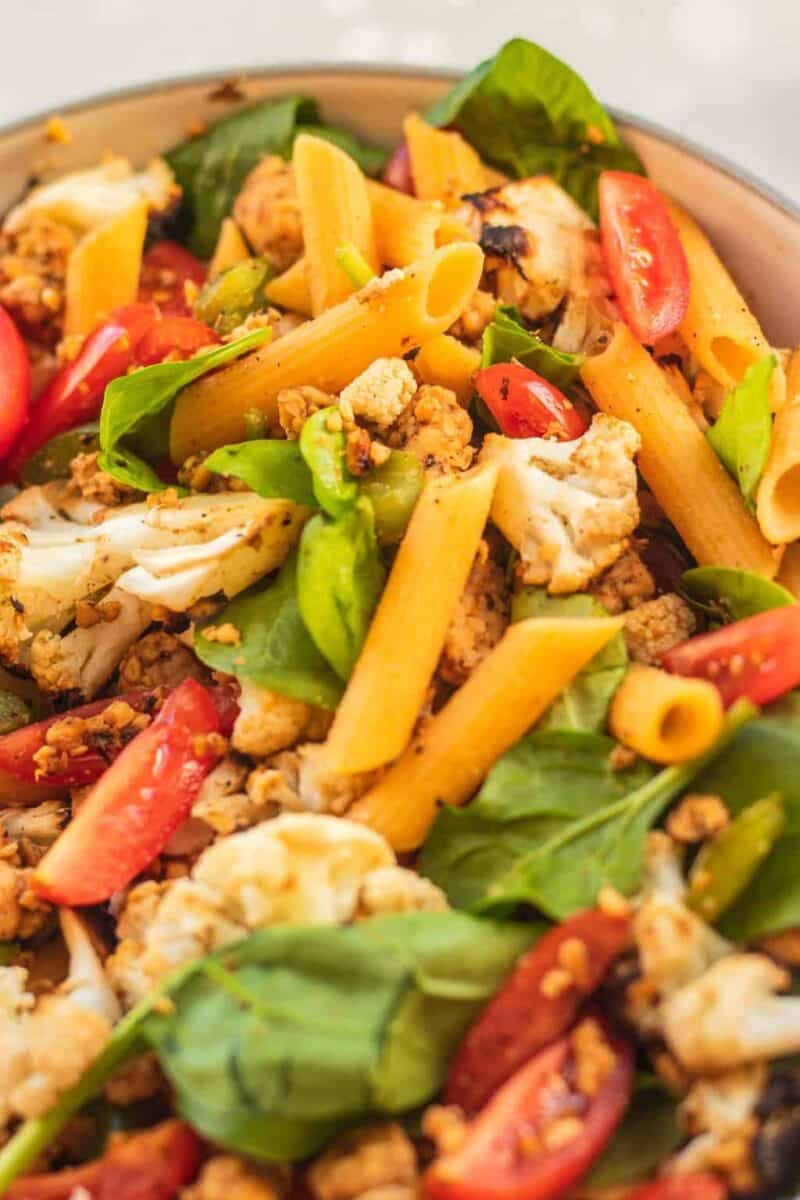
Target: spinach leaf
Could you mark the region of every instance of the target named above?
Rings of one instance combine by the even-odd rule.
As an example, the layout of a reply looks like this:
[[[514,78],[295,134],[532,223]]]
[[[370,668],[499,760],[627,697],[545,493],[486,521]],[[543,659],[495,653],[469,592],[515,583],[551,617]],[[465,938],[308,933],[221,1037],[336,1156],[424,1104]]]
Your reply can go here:
[[[583,362],[583,356],[558,350],[543,341],[524,327],[518,309],[514,306],[499,306],[492,321],[486,328],[483,335],[481,367],[485,367],[515,359],[536,372],[558,387],[564,389],[568,388],[576,381]]]
[[[299,441],[300,452],[313,476],[313,489],[319,506],[330,516],[337,517],[349,510],[355,502],[359,493],[358,481],[352,476],[347,466],[346,453],[346,437],[341,426],[341,418],[338,410],[334,405],[314,413],[303,425]]]
[[[721,619],[727,621],[736,621],[772,609],[794,603],[794,597],[786,588],[753,572],[725,567],[698,567],[685,572],[681,580],[681,587],[690,600],[709,610]]]
[[[242,480],[262,498],[286,498],[313,509],[318,506],[312,483],[312,476],[302,456],[297,442],[272,439],[258,439],[221,447],[205,459],[204,467],[210,471]]]
[[[628,658],[624,634],[620,631],[578,674],[547,710],[537,724],[537,730],[572,730],[592,732],[601,732],[605,726],[609,704],[627,669]],[[591,596],[584,594],[556,597],[548,595],[544,588],[524,588],[514,596],[512,603],[512,622],[538,616],[576,617],[608,616],[602,605]]]
[[[261,582],[233,599],[214,619],[214,625],[231,624],[239,631],[239,645],[227,645],[206,639],[202,627],[195,631],[194,649],[201,661],[210,667],[251,681],[263,688],[328,709],[336,708],[343,690],[340,682],[316,647],[301,617],[297,596],[297,552],[293,552],[287,559],[276,579],[265,584]]]
[[[538,45],[519,37],[506,43],[494,57],[482,63],[430,109],[426,117],[434,125],[456,127],[488,162],[520,178],[541,173],[552,175],[590,215],[597,217],[597,184],[601,170],[616,169],[643,173],[642,165],[633,150],[622,144],[613,122],[582,79],[565,64]]]
[[[606,883],[629,895],[640,883],[645,835],[664,810],[723,749],[754,710],[742,701],[729,712],[724,733],[713,748],[700,758],[656,773],[642,762],[623,772],[613,772],[609,762],[612,740],[594,734],[533,731],[497,761],[475,801],[461,810],[446,808],[438,815],[421,856],[421,869],[445,890],[453,903],[480,912],[504,912],[526,902],[557,921],[595,903],[599,888]]]
[[[334,520],[322,514],[313,517],[305,527],[300,541],[297,592],[300,613],[317,647],[342,680],[348,679],[361,649],[384,582],[385,573],[379,554],[371,505],[363,498]]]
[[[720,460],[737,482],[747,505],[752,510],[755,506],[755,493],[768,457],[772,434],[772,419],[769,398],[769,383],[776,364],[775,356],[771,355],[749,366],[740,384],[727,395],[717,421],[709,431],[707,437]]]
[[[100,419],[99,439],[101,451],[99,461],[101,468],[120,481],[141,491],[156,492],[166,487],[149,464],[165,457],[169,447],[169,426],[175,400],[179,392],[199,377],[233,359],[239,357],[267,341],[272,333],[267,329],[258,329],[228,344],[221,345],[185,361],[159,363],[113,380],[106,388]]]
[[[211,257],[222,220],[228,215],[247,175],[264,155],[274,154],[290,158],[295,136],[304,129],[339,145],[359,161],[362,168],[370,173],[378,173],[385,162],[385,152],[364,145],[351,134],[319,124],[316,102],[306,97],[294,95],[264,101],[243,109],[215,123],[204,133],[173,148],[165,156],[175,175],[192,218],[191,248],[203,258]]]
[[[677,1102],[664,1089],[658,1080],[650,1075],[636,1080],[630,1104],[622,1122],[584,1180],[586,1188],[609,1188],[638,1182],[649,1176],[680,1143],[684,1136],[677,1120]]]

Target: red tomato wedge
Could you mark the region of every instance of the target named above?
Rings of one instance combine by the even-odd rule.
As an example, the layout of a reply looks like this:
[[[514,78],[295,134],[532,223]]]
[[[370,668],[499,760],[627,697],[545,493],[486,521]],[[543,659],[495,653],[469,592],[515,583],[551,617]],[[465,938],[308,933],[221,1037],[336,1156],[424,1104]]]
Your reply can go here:
[[[695,1173],[668,1177],[643,1184],[625,1193],[624,1200],[725,1200],[728,1194],[728,1189],[718,1177],[707,1173]]]
[[[547,1200],[561,1196],[584,1175],[612,1135],[629,1102],[633,1076],[633,1051],[599,1017],[593,1016],[582,1021],[573,1032],[550,1045],[513,1075],[469,1126],[463,1147],[436,1160],[424,1177],[425,1193],[434,1200]],[[579,1090],[579,1082],[585,1073],[577,1040],[591,1025],[594,1034],[589,1058],[596,1063],[598,1051],[608,1061],[590,1093]]]
[[[136,349],[136,362],[140,367],[162,362],[168,355],[177,353],[181,358],[187,359],[204,347],[219,344],[221,339],[210,327],[192,317],[168,312],[160,320],[149,327],[143,335]]]
[[[459,1105],[469,1116],[477,1112],[506,1080],[526,1062],[561,1035],[571,1026],[587,995],[596,989],[613,960],[620,954],[629,936],[630,924],[628,917],[609,916],[596,908],[577,914],[549,930],[519,961],[500,992],[486,1005],[465,1037],[454,1059],[444,1090],[445,1103]],[[555,995],[543,995],[542,982],[551,971],[575,959],[576,955],[585,960],[585,974],[580,987],[571,986]]]
[[[95,904],[105,900],[128,883],[152,861],[188,814],[203,780],[215,761],[203,742],[206,736],[220,731],[217,710],[210,692],[193,679],[187,679],[171,693],[156,719],[127,745],[99,780],[73,820],[38,865],[31,880],[38,894],[54,903],[75,906]]]
[[[92,1200],[170,1200],[195,1178],[201,1163],[202,1145],[189,1126],[171,1119],[150,1130],[115,1139],[102,1157],[83,1165],[46,1174],[24,1177],[11,1184],[5,1200],[68,1200],[77,1195],[86,1195]]]
[[[503,434],[511,438],[554,437],[560,440],[573,440],[586,432],[587,426],[579,412],[558,388],[526,366],[514,362],[496,364],[479,370],[474,377],[474,386],[494,417]]]
[[[163,311],[186,314],[190,312],[185,295],[185,284],[188,280],[199,288],[206,282],[207,272],[203,263],[181,245],[171,240],[161,240],[154,243],[146,252],[143,258],[139,289],[139,300],[157,302]]]
[[[4,308],[0,305],[0,458],[5,457],[13,447],[27,421],[30,398],[30,368],[25,344],[15,324]]]
[[[756,705],[766,704],[800,685],[800,605],[788,605],[743,619],[709,633],[694,637],[670,650],[662,657],[662,665],[669,672],[706,679],[717,687],[726,708],[744,696]]]
[[[414,196],[414,187],[409,150],[407,143],[404,139],[396,146],[389,159],[383,173],[382,178],[383,183],[399,191]]]
[[[599,200],[601,239],[608,272],[625,320],[638,340],[649,345],[673,332],[684,318],[689,301],[690,283],[689,269],[680,239],[661,194],[650,182],[641,176],[619,171],[605,171],[600,175]]]

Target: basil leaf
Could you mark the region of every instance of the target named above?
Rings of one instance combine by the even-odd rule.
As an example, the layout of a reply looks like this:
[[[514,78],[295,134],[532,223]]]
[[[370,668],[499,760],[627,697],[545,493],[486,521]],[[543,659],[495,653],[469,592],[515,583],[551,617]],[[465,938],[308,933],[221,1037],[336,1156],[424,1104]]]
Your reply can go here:
[[[720,460],[737,482],[747,505],[753,511],[755,507],[755,493],[767,460],[772,436],[772,419],[769,398],[769,385],[777,360],[771,355],[749,366],[741,382],[727,396],[717,421],[708,432],[707,437]]]
[[[402,1113],[426,1103],[440,1087],[455,1048],[482,1004],[494,993],[517,958],[539,932],[537,928],[502,927],[454,913],[421,913],[372,919],[347,927],[318,925],[272,927],[204,961],[170,993],[171,1011],[150,1014],[142,1025],[142,1036],[156,1051],[174,1090],[178,1112],[211,1141],[261,1160],[292,1161],[317,1152],[334,1132],[378,1113]]]
[[[632,149],[622,144],[613,122],[582,79],[565,64],[534,43],[518,37],[505,44],[493,59],[485,61],[428,111],[427,118],[434,125],[453,127],[462,133],[486,161],[520,178],[542,173],[551,175],[591,215],[597,218],[597,185],[600,173],[607,168],[644,173],[642,164]]]
[[[620,630],[574,678],[551,705],[537,723],[536,730],[574,730],[588,732],[601,732],[605,726],[608,708],[615,692],[626,672],[628,657],[624,635]],[[595,617],[609,615],[604,607],[587,593],[556,597],[548,595],[544,588],[524,588],[513,597],[511,617],[514,622],[531,617]]]
[[[302,620],[297,597],[297,551],[287,558],[276,580],[260,584],[234,598],[213,620],[214,625],[231,624],[238,630],[240,638],[238,645],[227,645],[207,640],[201,627],[195,631],[194,648],[198,658],[209,667],[249,680],[263,688],[328,709],[335,708],[343,692],[341,684],[317,648]]]
[[[270,329],[258,329],[233,342],[216,347],[186,361],[161,363],[141,369],[112,381],[106,388],[100,419],[100,467],[118,480],[141,491],[152,492],[163,490],[166,486],[148,463],[157,462],[167,455],[169,447],[169,426],[175,401],[180,391],[202,375],[254,349],[270,338]]]
[[[676,1100],[668,1094],[658,1080],[651,1076],[636,1081],[633,1095],[624,1118],[583,1182],[587,1188],[606,1188],[636,1183],[651,1175],[682,1141],[685,1136],[678,1122]]]
[[[179,144],[165,155],[183,192],[184,202],[191,213],[192,227],[189,243],[194,252],[204,258],[211,257],[222,220],[229,214],[246,177],[261,158],[269,154],[290,158],[295,135],[304,129],[339,145],[354,157],[368,173],[378,173],[384,164],[385,152],[365,146],[353,135],[319,124],[317,105],[311,98],[295,95],[267,100],[245,108],[215,123],[202,135]]]
[[[338,410],[334,405],[315,413],[304,422],[299,441],[300,452],[312,474],[314,494],[320,507],[331,516],[336,517],[348,511],[356,501],[359,493],[358,481],[352,476],[347,466],[346,453],[346,437],[341,427],[341,418]]]
[[[496,363],[508,362],[515,359],[536,372],[561,389],[568,389],[575,381],[583,363],[583,356],[557,350],[526,329],[522,323],[518,310],[513,306],[500,306],[483,334],[481,367],[485,368]]]
[[[205,460],[204,467],[215,473],[240,479],[262,498],[286,498],[313,509],[318,507],[312,484],[312,476],[301,454],[298,443],[294,441],[260,439],[220,447]]]
[[[685,572],[681,580],[681,586],[688,598],[726,621],[737,621],[776,608],[795,603],[794,597],[786,588],[753,572],[725,567],[698,567]]]
[[[421,855],[421,869],[445,890],[453,903],[480,912],[507,911],[522,903],[531,904],[557,921],[595,903],[601,885],[610,884],[625,894],[633,892],[640,882],[646,833],[664,810],[725,747],[734,733],[754,713],[750,706],[741,702],[729,712],[725,732],[712,749],[700,758],[656,773],[642,762],[623,772],[613,772],[608,759],[614,742],[590,733],[532,732],[497,761],[475,801],[462,810],[442,809]]]
[[[320,514],[312,518],[305,527],[300,541],[298,579],[298,601],[303,620],[319,650],[343,681],[348,679],[364,642],[371,618],[382,590],[385,574],[379,555],[371,505],[363,498],[353,507],[334,520]]]

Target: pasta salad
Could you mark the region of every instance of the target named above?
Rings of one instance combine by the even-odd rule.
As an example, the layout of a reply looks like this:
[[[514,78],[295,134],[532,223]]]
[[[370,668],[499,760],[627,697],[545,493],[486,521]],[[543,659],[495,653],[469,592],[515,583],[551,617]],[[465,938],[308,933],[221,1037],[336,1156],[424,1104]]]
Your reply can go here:
[[[0,238],[0,921],[0,1194],[15,1200],[705,1200],[791,1196],[800,1179],[800,871],[800,350],[773,347],[705,233],[648,175],[584,82],[538,45],[516,38],[424,113],[409,112],[392,150],[325,123],[313,99],[295,94],[239,108],[143,166],[118,155],[35,185],[2,219]]]

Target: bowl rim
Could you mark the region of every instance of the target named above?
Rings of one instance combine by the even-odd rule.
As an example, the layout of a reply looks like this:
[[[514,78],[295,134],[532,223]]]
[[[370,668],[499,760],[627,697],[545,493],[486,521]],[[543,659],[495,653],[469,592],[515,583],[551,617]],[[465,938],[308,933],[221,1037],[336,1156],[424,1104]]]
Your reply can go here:
[[[161,78],[94,93],[87,98],[53,106],[7,123],[0,123],[0,143],[9,136],[42,125],[53,113],[66,117],[78,115],[114,102],[142,96],[152,92],[170,93],[188,85],[214,87],[231,80],[244,83],[251,79],[288,77],[305,74],[327,75],[337,77],[350,75],[388,77],[404,80],[421,79],[456,83],[466,72],[434,65],[396,66],[370,62],[338,63],[307,61],[297,63],[237,65]],[[605,106],[615,121],[657,138],[699,161],[711,166],[780,210],[791,219],[800,223],[800,206],[759,176],[706,146],[651,120],[614,106]]]

